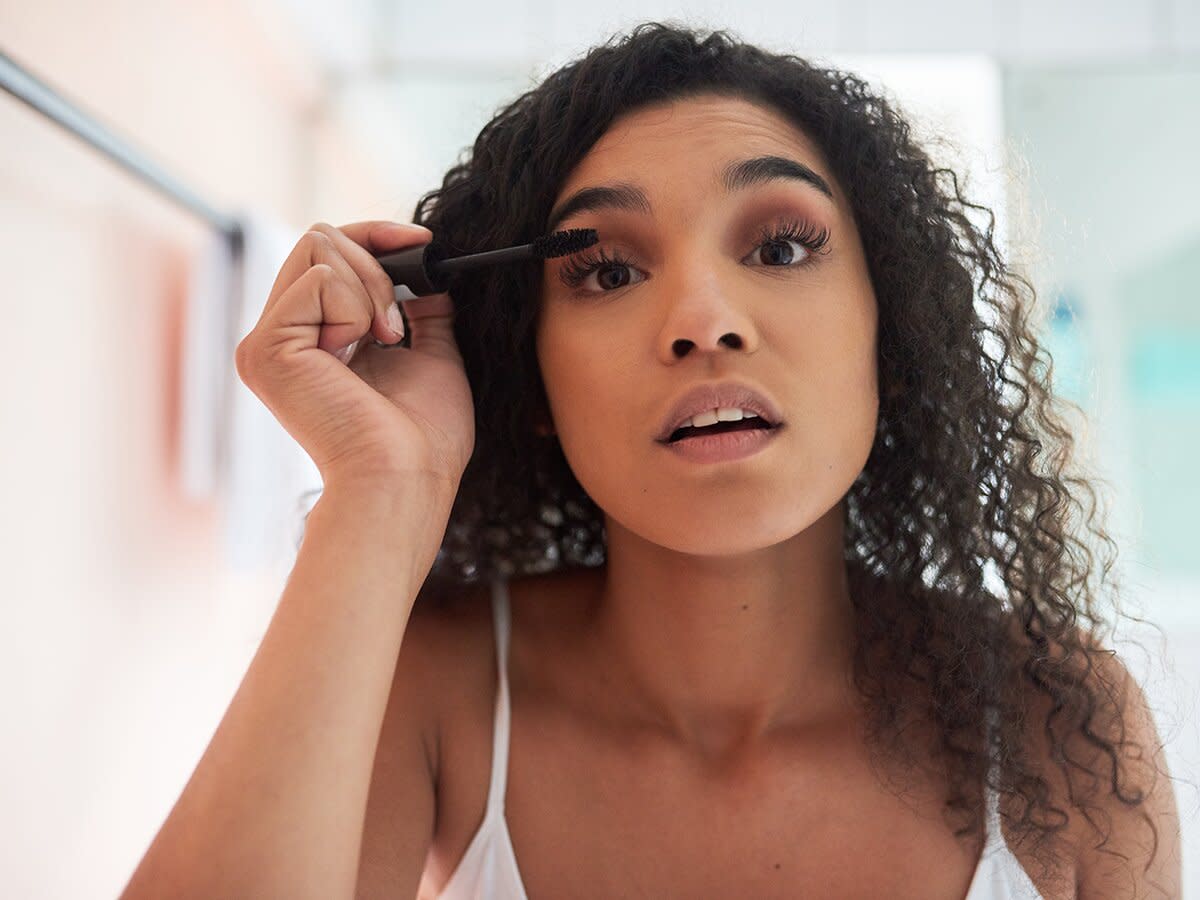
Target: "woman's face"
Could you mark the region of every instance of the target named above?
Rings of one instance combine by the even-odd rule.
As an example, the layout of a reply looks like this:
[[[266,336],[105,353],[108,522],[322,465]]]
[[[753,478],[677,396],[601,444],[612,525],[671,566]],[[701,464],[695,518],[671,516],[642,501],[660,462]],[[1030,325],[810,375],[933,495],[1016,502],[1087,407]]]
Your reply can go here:
[[[583,488],[610,518],[645,540],[689,554],[724,555],[767,547],[800,533],[839,502],[867,462],[877,421],[876,302],[852,213],[817,146],[778,114],[743,100],[707,96],[642,109],[615,122],[569,176],[555,200],[555,212],[582,187],[629,185],[643,193],[649,213],[631,204],[575,211],[553,227],[597,229],[601,242],[575,256],[546,261],[536,349],[553,420],[565,457]],[[784,425],[752,456],[714,463],[688,461],[656,440],[664,418],[682,393],[695,385],[730,380],[746,383],[772,398]],[[727,165],[766,155],[800,163],[829,187],[832,198],[804,178],[778,175],[729,189],[722,178]],[[602,254],[611,260],[570,285],[568,270]],[[803,245],[825,230],[829,236],[817,253]]]

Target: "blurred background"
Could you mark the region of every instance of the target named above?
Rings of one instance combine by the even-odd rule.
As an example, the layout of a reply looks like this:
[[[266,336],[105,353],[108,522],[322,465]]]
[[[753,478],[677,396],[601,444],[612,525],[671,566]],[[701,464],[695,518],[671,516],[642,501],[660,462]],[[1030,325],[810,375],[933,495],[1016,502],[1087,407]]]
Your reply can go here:
[[[940,159],[966,173],[968,195],[994,209],[1005,250],[1037,286],[1058,389],[1088,411],[1080,452],[1105,483],[1127,608],[1163,631],[1120,622],[1118,652],[1144,685],[1165,743],[1184,825],[1186,895],[1200,891],[1200,734],[1196,725],[1200,674],[1200,559],[1194,515],[1200,495],[1193,473],[1200,437],[1200,2],[1196,0],[945,0],[674,4],[617,0],[579,12],[552,2],[421,4],[394,1],[212,0],[204,4],[19,2],[0,0],[0,43],[8,92],[0,92],[0,181],[5,352],[0,357],[3,599],[0,894],[21,898],[114,897],[121,889],[191,774],[253,655],[289,572],[317,471],[235,375],[231,348],[256,321],[283,257],[311,223],[411,219],[418,196],[435,186],[498,108],[589,47],[648,18],[730,30],[769,49],[810,56],[863,74],[900,102]],[[54,92],[58,120],[30,104],[29,75]]]

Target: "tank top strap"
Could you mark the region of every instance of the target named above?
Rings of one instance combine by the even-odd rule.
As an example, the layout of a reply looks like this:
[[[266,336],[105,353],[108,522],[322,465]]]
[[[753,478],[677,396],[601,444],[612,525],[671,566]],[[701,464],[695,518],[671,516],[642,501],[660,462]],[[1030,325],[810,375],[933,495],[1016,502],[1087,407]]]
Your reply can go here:
[[[511,615],[507,580],[502,576],[497,576],[492,585],[492,600],[498,671],[498,689],[495,705],[491,779],[488,798],[488,815],[503,813],[508,764],[510,721],[510,706],[507,664],[511,625]]]

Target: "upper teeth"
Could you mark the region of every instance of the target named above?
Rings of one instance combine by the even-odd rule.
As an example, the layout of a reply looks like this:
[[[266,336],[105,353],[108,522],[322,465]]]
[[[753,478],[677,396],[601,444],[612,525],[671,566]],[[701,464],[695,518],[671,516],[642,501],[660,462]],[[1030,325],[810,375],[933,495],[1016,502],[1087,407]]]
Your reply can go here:
[[[739,408],[717,408],[696,415],[682,423],[677,427],[702,427],[714,424],[720,421],[738,421],[744,418],[758,418],[757,414],[753,412]]]

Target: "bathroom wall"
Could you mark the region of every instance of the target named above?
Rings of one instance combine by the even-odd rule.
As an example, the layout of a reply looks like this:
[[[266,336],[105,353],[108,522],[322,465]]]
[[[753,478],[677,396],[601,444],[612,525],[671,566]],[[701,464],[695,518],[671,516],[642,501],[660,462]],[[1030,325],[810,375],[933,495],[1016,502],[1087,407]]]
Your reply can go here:
[[[25,898],[112,897],[119,892],[201,755],[252,656],[287,573],[280,568],[238,575],[221,565],[218,504],[182,497],[177,476],[177,399],[184,290],[195,250],[211,237],[206,225],[7,93],[0,93],[0,260],[4,350],[0,355],[0,457],[4,627],[0,641],[0,798],[0,895]],[[0,47],[215,206],[260,209],[302,230],[319,218],[339,222],[411,211],[412,200],[384,189],[376,164],[336,117],[323,112],[323,87],[310,56],[281,20],[257,20],[239,3],[165,4],[142,0],[97,4],[3,0],[0,4]]]
[[[1158,629],[1120,619],[1118,651],[1143,685],[1165,744],[1184,831],[1184,897],[1200,888],[1200,730],[1200,561],[1194,522],[1200,494],[1195,475],[1195,449],[1200,438],[1200,190],[1194,159],[1200,135],[1200,68],[1164,59],[1082,65],[1012,65],[1004,71],[1005,132],[1025,175],[1014,187],[1009,206],[1020,213],[1022,250],[1049,313],[1045,338],[1054,358],[1056,387],[1088,413],[1089,427],[1076,435],[1104,484],[1111,505],[1110,526],[1120,548],[1118,563],[1129,611],[1157,625]]]

